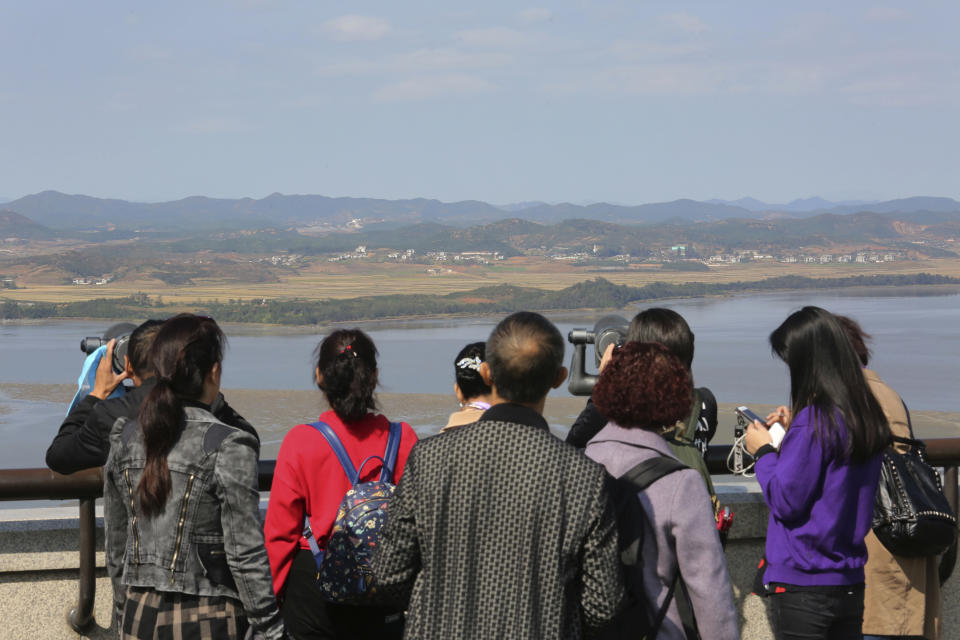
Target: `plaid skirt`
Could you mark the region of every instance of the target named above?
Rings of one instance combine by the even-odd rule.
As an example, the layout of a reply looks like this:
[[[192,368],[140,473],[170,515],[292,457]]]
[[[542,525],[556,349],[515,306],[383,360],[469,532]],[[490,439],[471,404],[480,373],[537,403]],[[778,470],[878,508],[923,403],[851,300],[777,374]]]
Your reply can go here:
[[[231,598],[220,596],[203,596],[170,592],[161,592],[148,588],[128,587],[126,600],[124,605],[120,636],[122,640],[168,640],[243,639],[249,627],[241,603]]]

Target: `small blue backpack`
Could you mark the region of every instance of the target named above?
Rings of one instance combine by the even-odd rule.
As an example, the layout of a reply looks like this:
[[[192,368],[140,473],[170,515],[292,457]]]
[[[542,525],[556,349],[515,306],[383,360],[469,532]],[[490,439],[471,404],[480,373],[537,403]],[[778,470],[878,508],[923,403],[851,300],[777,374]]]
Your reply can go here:
[[[371,564],[379,532],[385,523],[387,506],[395,488],[393,477],[401,436],[401,423],[390,423],[388,442],[383,456],[369,456],[362,461],[359,470],[355,468],[341,441],[332,428],[322,421],[310,424],[325,437],[339,461],[352,487],[346,492],[339,508],[325,549],[321,551],[310,526],[309,517],[305,515],[303,535],[306,539],[317,564],[317,585],[325,600],[337,603],[357,603],[373,593]],[[382,467],[378,481],[360,482],[360,474],[369,460],[380,460]]]

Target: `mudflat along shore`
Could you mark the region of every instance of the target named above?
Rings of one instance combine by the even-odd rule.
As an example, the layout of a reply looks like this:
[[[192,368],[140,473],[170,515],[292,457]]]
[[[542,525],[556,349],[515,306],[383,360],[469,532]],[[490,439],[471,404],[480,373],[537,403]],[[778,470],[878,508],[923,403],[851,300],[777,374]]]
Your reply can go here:
[[[284,435],[294,425],[315,420],[327,407],[320,392],[313,390],[278,390],[224,389],[226,400],[257,428],[262,441],[261,458],[274,459]],[[459,409],[454,394],[405,394],[384,392],[378,395],[381,411],[391,419],[407,421],[423,437],[435,434],[445,424],[450,413]],[[50,403],[62,399],[64,410],[75,392],[76,386],[14,383],[0,383],[0,432],[9,407],[5,407],[3,397],[13,400]],[[927,438],[960,436],[960,412],[931,411],[910,407],[916,437]],[[584,407],[585,398],[576,397],[548,396],[545,415],[555,434],[562,437]],[[719,424],[713,444],[728,444],[732,443],[735,424],[735,403],[719,402]],[[31,429],[31,437],[36,439],[36,445],[43,453],[56,432],[58,424],[50,424],[48,429]],[[750,405],[757,414],[764,415],[784,400]]]

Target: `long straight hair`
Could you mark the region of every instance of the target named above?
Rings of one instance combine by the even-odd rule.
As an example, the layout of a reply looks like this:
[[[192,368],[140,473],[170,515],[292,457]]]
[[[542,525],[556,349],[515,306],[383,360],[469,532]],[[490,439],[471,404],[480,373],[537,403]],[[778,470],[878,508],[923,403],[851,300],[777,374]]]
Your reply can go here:
[[[179,438],[184,424],[183,400],[194,400],[202,397],[205,379],[214,365],[221,362],[226,340],[224,335],[213,319],[189,314],[181,314],[171,318],[164,323],[157,334],[150,349],[150,357],[156,373],[156,383],[141,406],[138,419],[143,436],[146,453],[146,463],[136,491],[144,516],[151,516],[163,511],[171,486],[171,478],[167,461],[168,454]]]
[[[807,306],[789,316],[769,337],[773,352],[789,366],[792,410],[794,415],[807,406],[815,409],[815,431],[826,448],[837,447],[854,462],[863,462],[884,449],[890,443],[891,433],[886,417],[865,380],[859,359],[844,329],[835,316],[822,308]],[[835,417],[838,410],[842,417],[843,428]]]

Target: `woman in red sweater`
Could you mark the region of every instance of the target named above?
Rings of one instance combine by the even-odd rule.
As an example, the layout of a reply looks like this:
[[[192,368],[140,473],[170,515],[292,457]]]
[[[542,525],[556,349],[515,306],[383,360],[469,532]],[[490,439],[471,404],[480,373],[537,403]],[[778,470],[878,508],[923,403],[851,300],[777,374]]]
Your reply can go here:
[[[282,600],[282,613],[289,632],[298,639],[329,638],[401,638],[403,617],[397,612],[376,607],[336,604],[324,600],[316,585],[317,569],[315,560],[303,535],[305,514],[321,549],[325,548],[340,504],[351,483],[330,445],[318,429],[309,424],[299,424],[286,434],[278,454],[265,525],[266,545],[272,571],[275,591]],[[317,349],[315,379],[331,409],[320,415],[318,420],[332,427],[357,470],[367,456],[384,456],[389,432],[389,419],[377,413],[374,392],[378,381],[377,350],[369,336],[357,329],[336,331],[326,336]],[[417,436],[408,424],[402,422],[401,437],[393,481],[398,482]],[[381,468],[380,460],[371,460],[360,471],[360,482],[379,479]]]

